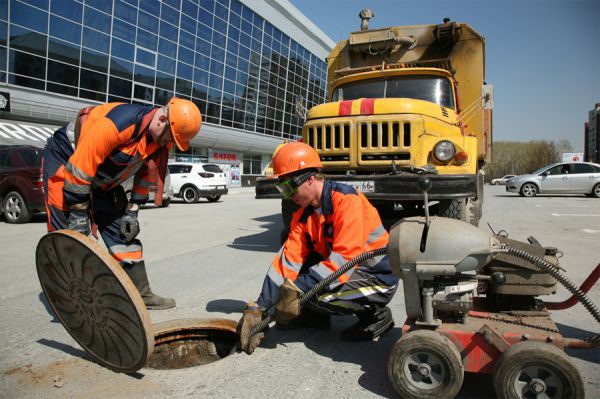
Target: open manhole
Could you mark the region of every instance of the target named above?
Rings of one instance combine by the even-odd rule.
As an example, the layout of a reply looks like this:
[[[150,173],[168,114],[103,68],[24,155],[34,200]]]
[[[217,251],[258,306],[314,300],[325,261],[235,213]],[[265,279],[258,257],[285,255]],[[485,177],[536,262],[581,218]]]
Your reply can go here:
[[[218,319],[185,319],[171,321],[154,325],[154,332],[155,342],[154,351],[145,367],[157,369],[179,369],[203,365],[217,361],[231,354],[238,340],[236,329],[237,324],[234,320]]]
[[[57,317],[68,332],[98,363],[114,371],[128,373],[134,372],[145,366],[158,369],[176,369],[203,365],[222,359],[230,354],[238,341],[235,321],[224,319],[182,319],[152,325],[148,312],[138,291],[116,260],[102,247],[88,237],[70,230],[60,230],[45,235],[40,239],[36,251],[36,267],[41,285],[47,299]]]

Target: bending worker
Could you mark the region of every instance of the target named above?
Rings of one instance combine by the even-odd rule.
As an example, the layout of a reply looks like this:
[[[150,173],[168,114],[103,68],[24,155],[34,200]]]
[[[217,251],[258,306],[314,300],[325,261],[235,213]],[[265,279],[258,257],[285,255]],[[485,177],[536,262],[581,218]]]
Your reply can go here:
[[[90,215],[110,253],[121,265],[140,293],[148,309],[167,309],[175,306],[175,300],[155,295],[150,288],[143,258],[142,244],[136,237],[139,232],[138,211],[148,198],[149,184],[152,179],[148,166],[151,162],[158,166],[160,177],[164,183],[168,153],[174,142],[182,151],[186,151],[192,138],[200,131],[201,115],[196,105],[190,101],[173,97],[166,106],[157,108],[123,103],[108,103],[81,111],[75,124],[75,151],[67,136],[68,125],[58,130],[48,140],[43,156],[43,181],[48,221],[48,231],[68,228],[86,235],[90,234]],[[131,198],[129,204],[121,183],[134,176]]]
[[[342,333],[342,338],[349,340],[372,340],[393,327],[394,323],[388,304],[397,289],[398,278],[393,275],[386,256],[380,256],[366,260],[340,277],[315,299],[300,308],[299,297],[305,292],[353,258],[365,252],[387,246],[389,237],[376,210],[362,193],[347,185],[325,180],[320,173],[322,165],[317,152],[309,145],[299,142],[284,144],[273,158],[274,173],[278,176],[277,186],[284,198],[290,199],[301,207],[293,214],[288,239],[273,260],[264,280],[262,291],[256,302],[248,302],[239,326],[242,349],[251,354],[265,334],[259,333],[249,338],[249,333],[265,316],[266,311],[275,306],[275,318],[279,327],[284,328],[329,326],[331,314],[354,314],[359,320]]]

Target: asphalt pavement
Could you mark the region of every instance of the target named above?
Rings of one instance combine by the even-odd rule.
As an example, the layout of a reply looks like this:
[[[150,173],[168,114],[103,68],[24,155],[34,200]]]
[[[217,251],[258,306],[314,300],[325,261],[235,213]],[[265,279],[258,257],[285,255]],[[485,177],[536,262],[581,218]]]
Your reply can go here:
[[[256,398],[385,398],[397,396],[387,376],[388,353],[400,336],[400,329],[405,317],[403,294],[401,288],[390,305],[397,327],[374,342],[356,343],[339,341],[339,333],[354,321],[351,317],[334,317],[331,329],[285,331],[271,329],[254,355],[234,354],[214,363],[180,370],[159,370],[144,368],[133,374],[115,373],[93,362],[90,357],[72,338],[52,314],[41,291],[35,268],[35,251],[38,241],[46,232],[45,217],[38,215],[28,224],[13,226],[0,221],[0,333],[3,339],[0,349],[0,398],[104,398],[109,397],[152,398],[177,397]],[[278,200],[255,200],[253,187],[234,188],[218,202],[190,204],[175,201],[167,208],[145,207],[140,214],[141,235],[151,286],[156,293],[176,298],[176,309],[148,312],[153,323],[186,318],[218,318],[239,320],[245,301],[257,297],[270,261],[279,248],[280,205]],[[549,196],[526,198],[504,192],[504,186],[486,186],[483,218],[480,227],[484,232],[506,230],[510,237],[521,241],[532,235],[543,245],[557,247],[564,254],[559,263],[578,286],[600,261],[600,200],[577,196]],[[598,324],[582,305],[552,313],[563,336],[576,338],[587,337],[600,331]],[[587,398],[600,398],[600,350],[568,350],[583,378]],[[467,374],[458,398],[493,398],[491,376]],[[600,283],[588,293],[593,302],[600,305]],[[543,298],[558,302],[570,296],[562,287],[555,296]]]

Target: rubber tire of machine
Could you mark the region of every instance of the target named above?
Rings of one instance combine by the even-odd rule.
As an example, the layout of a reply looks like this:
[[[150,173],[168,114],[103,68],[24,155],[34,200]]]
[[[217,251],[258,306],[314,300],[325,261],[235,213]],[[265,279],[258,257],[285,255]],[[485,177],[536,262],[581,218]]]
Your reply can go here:
[[[388,362],[388,376],[394,387],[401,397],[405,399],[451,399],[455,397],[462,386],[464,375],[464,368],[460,353],[452,341],[445,336],[434,331],[426,330],[417,330],[406,334],[397,341],[392,349]],[[418,366],[428,367],[437,374],[437,380],[422,378],[420,382],[414,378],[419,376],[416,364],[421,362]]]
[[[494,387],[497,397],[507,399],[524,398],[523,392],[517,392],[518,387],[526,388],[529,384],[521,378],[531,379],[531,373],[535,372],[537,377],[544,376],[546,382],[559,382],[562,393],[558,390],[555,396],[548,394],[549,398],[584,399],[584,385],[580,374],[573,362],[563,351],[550,344],[539,342],[524,341],[514,344],[501,354],[496,364],[493,379]]]

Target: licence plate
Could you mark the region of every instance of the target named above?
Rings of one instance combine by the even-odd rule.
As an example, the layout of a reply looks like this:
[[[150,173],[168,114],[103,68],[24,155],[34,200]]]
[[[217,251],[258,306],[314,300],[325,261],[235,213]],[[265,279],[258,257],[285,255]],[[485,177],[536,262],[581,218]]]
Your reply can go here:
[[[353,187],[358,191],[362,191],[360,192],[367,193],[374,192],[375,190],[375,185],[374,181],[336,181],[339,183],[345,184]]]

